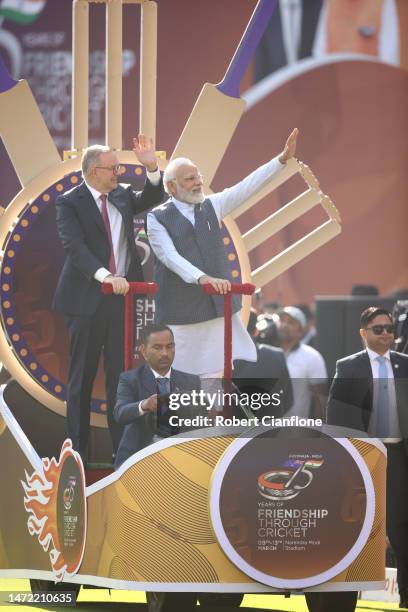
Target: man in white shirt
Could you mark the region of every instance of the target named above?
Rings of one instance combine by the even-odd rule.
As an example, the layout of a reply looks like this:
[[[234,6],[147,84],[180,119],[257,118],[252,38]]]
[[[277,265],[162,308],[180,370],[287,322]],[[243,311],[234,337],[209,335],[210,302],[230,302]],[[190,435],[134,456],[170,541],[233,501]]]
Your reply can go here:
[[[204,376],[217,376],[223,371],[223,340],[224,328],[222,296],[231,288],[231,278],[229,266],[220,231],[222,219],[255,193],[270,178],[281,171],[284,165],[295,153],[298,130],[294,129],[290,135],[281,154],[256,170],[237,184],[207,198],[203,192],[203,178],[194,163],[188,159],[178,158],[169,163],[163,177],[165,188],[170,197],[166,203],[154,209],[147,217],[147,231],[150,243],[156,257],[154,277],[160,288],[155,300],[156,306],[156,320],[171,327],[178,348],[175,365],[180,370]],[[240,302],[234,295],[233,304],[233,359],[256,360],[255,346],[239,318]],[[205,295],[199,285],[210,283],[217,290],[217,295],[211,296]]]
[[[327,378],[326,366],[322,355],[314,348],[302,343],[303,337],[307,322],[304,313],[298,308],[291,305],[282,309],[279,313],[279,319],[277,323],[277,328],[280,345],[284,352],[289,373],[292,381],[294,402],[292,406],[285,416],[295,415],[299,417],[325,418],[325,397]]]
[[[129,186],[125,188],[117,182],[124,169],[119,163],[115,152],[105,146],[95,145],[84,150],[82,161],[83,183],[56,198],[57,228],[66,256],[55,293],[53,306],[55,310],[64,314],[69,331],[70,343],[70,363],[67,388],[67,434],[72,440],[74,449],[78,451],[86,463],[90,418],[90,407],[92,390],[102,349],[104,356],[108,424],[115,453],[123,430],[113,419],[113,412],[119,375],[123,368],[123,296],[128,290],[128,281],[143,281],[142,267],[135,244],[132,218],[162,201],[164,192],[152,141],[143,135],[134,140],[135,159],[146,168],[146,181],[142,192],[136,192]],[[114,295],[101,296],[101,283],[112,283]]]

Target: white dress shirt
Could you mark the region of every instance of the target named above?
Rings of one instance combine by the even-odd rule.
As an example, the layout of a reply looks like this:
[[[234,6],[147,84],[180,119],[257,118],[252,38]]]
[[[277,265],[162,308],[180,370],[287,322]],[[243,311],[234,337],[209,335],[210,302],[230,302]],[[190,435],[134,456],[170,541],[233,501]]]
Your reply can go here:
[[[389,427],[390,437],[385,439],[384,442],[391,443],[398,442],[402,439],[400,430],[396,399],[395,382],[393,369],[390,357],[390,351],[384,354],[387,371],[388,379],[388,392],[389,414]],[[376,382],[379,378],[379,369],[380,365],[377,359],[380,355],[367,347],[367,353],[369,358],[372,371],[373,381],[373,408],[368,430],[368,434],[375,436],[377,422],[378,408],[378,390]]]
[[[175,338],[176,352],[174,367],[179,370],[193,374],[216,377],[222,373],[224,366],[224,319],[220,317],[205,322],[183,325],[170,325]],[[276,157],[253,172],[237,184],[222,191],[209,196],[219,222],[260,189],[266,181],[278,173],[284,166]],[[165,266],[178,275],[187,283],[198,284],[198,279],[206,273],[196,267],[178,253],[168,232],[152,213],[147,214],[147,231],[150,244],[156,256]],[[243,325],[238,312],[232,316],[232,349],[233,359],[257,360],[255,345]],[[194,225],[194,205],[183,203],[173,198],[174,206]]]
[[[129,264],[129,256],[125,230],[121,214],[113,204],[109,200],[109,194],[108,193],[107,205],[107,209],[111,232],[114,255],[116,267],[116,276],[124,277],[127,272]],[[102,203],[100,197],[102,193],[92,187],[85,181],[86,185],[94,199],[100,213],[102,209]],[[110,271],[101,266],[95,273],[93,278],[102,283],[106,277],[111,275]],[[154,185],[158,185],[160,181],[160,170],[152,172],[146,171],[147,179]]]
[[[293,350],[284,353],[290,377],[292,382],[293,396],[293,403],[291,408],[285,413],[285,417],[294,416],[307,418],[311,417],[311,410],[313,394],[312,386],[319,385],[324,385],[327,381],[327,371],[324,359],[320,353],[311,346],[301,343]]]
[[[281,20],[282,34],[287,63],[289,65],[295,63],[298,59],[301,38],[302,20],[302,13],[303,11],[302,0],[279,0],[279,5]]]

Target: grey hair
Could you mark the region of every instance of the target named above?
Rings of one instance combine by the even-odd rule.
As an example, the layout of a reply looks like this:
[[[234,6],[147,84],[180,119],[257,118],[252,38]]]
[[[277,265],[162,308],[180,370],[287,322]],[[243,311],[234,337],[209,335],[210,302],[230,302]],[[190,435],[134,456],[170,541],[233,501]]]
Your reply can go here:
[[[195,165],[191,160],[187,158],[180,157],[176,158],[169,162],[163,174],[163,183],[165,191],[169,194],[171,194],[167,187],[168,182],[176,180],[176,175],[178,168],[184,165]]]
[[[110,152],[112,149],[108,146],[100,145],[96,144],[88,147],[83,150],[82,158],[81,162],[82,174],[87,175],[94,166],[98,164],[100,155],[103,153]]]

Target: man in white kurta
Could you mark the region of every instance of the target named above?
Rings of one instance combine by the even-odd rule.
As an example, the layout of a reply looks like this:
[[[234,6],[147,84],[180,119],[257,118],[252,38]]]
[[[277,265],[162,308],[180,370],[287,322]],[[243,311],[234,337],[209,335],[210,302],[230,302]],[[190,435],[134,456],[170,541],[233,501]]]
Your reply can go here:
[[[204,321],[174,325],[167,322],[174,334],[177,351],[174,364],[176,369],[203,376],[214,377],[219,376],[224,366],[224,318],[219,316]],[[156,256],[165,267],[178,276],[187,284],[211,284],[221,296],[229,291],[231,284],[230,278],[216,278],[209,275],[207,270],[200,269],[191,263],[186,256],[182,256],[175,246],[172,238],[166,228],[158,219],[153,211],[147,215],[147,231],[150,244]],[[298,130],[294,129],[290,135],[281,154],[257,169],[237,184],[209,197],[212,206],[219,224],[230,213],[258,191],[263,184],[281,171],[286,163],[295,153]],[[194,228],[195,220],[194,208],[206,199],[203,190],[203,178],[192,161],[184,158],[178,158],[170,162],[166,169],[163,179],[166,191],[171,197],[171,202],[177,210]],[[243,325],[238,311],[232,316],[232,349],[233,359],[242,359],[256,362],[256,353],[254,344]]]

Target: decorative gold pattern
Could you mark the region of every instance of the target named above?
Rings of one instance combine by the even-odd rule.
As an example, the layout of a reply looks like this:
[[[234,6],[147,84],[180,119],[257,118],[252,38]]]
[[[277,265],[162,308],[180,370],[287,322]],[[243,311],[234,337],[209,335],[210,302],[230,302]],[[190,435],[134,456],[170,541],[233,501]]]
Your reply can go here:
[[[159,582],[252,583],[253,581],[230,562],[215,539],[209,514],[209,495],[212,475],[219,460],[234,438],[216,437],[185,441],[143,458],[128,469],[117,481],[88,497],[88,511],[93,523],[88,534],[88,542],[80,573],[131,581]],[[383,555],[385,535],[385,457],[375,446],[353,439],[353,444],[364,459],[372,475],[376,492],[376,513],[373,527],[366,546],[349,568],[337,576],[332,582],[379,581],[384,579]]]
[[[384,455],[376,448],[371,444],[358,440],[352,440],[353,444],[365,461],[370,471],[376,493],[375,504],[376,504],[374,522],[370,535],[366,544],[361,552],[345,573],[345,581],[356,581],[373,580],[375,575],[378,581],[384,580],[385,544],[385,487],[386,459]]]

